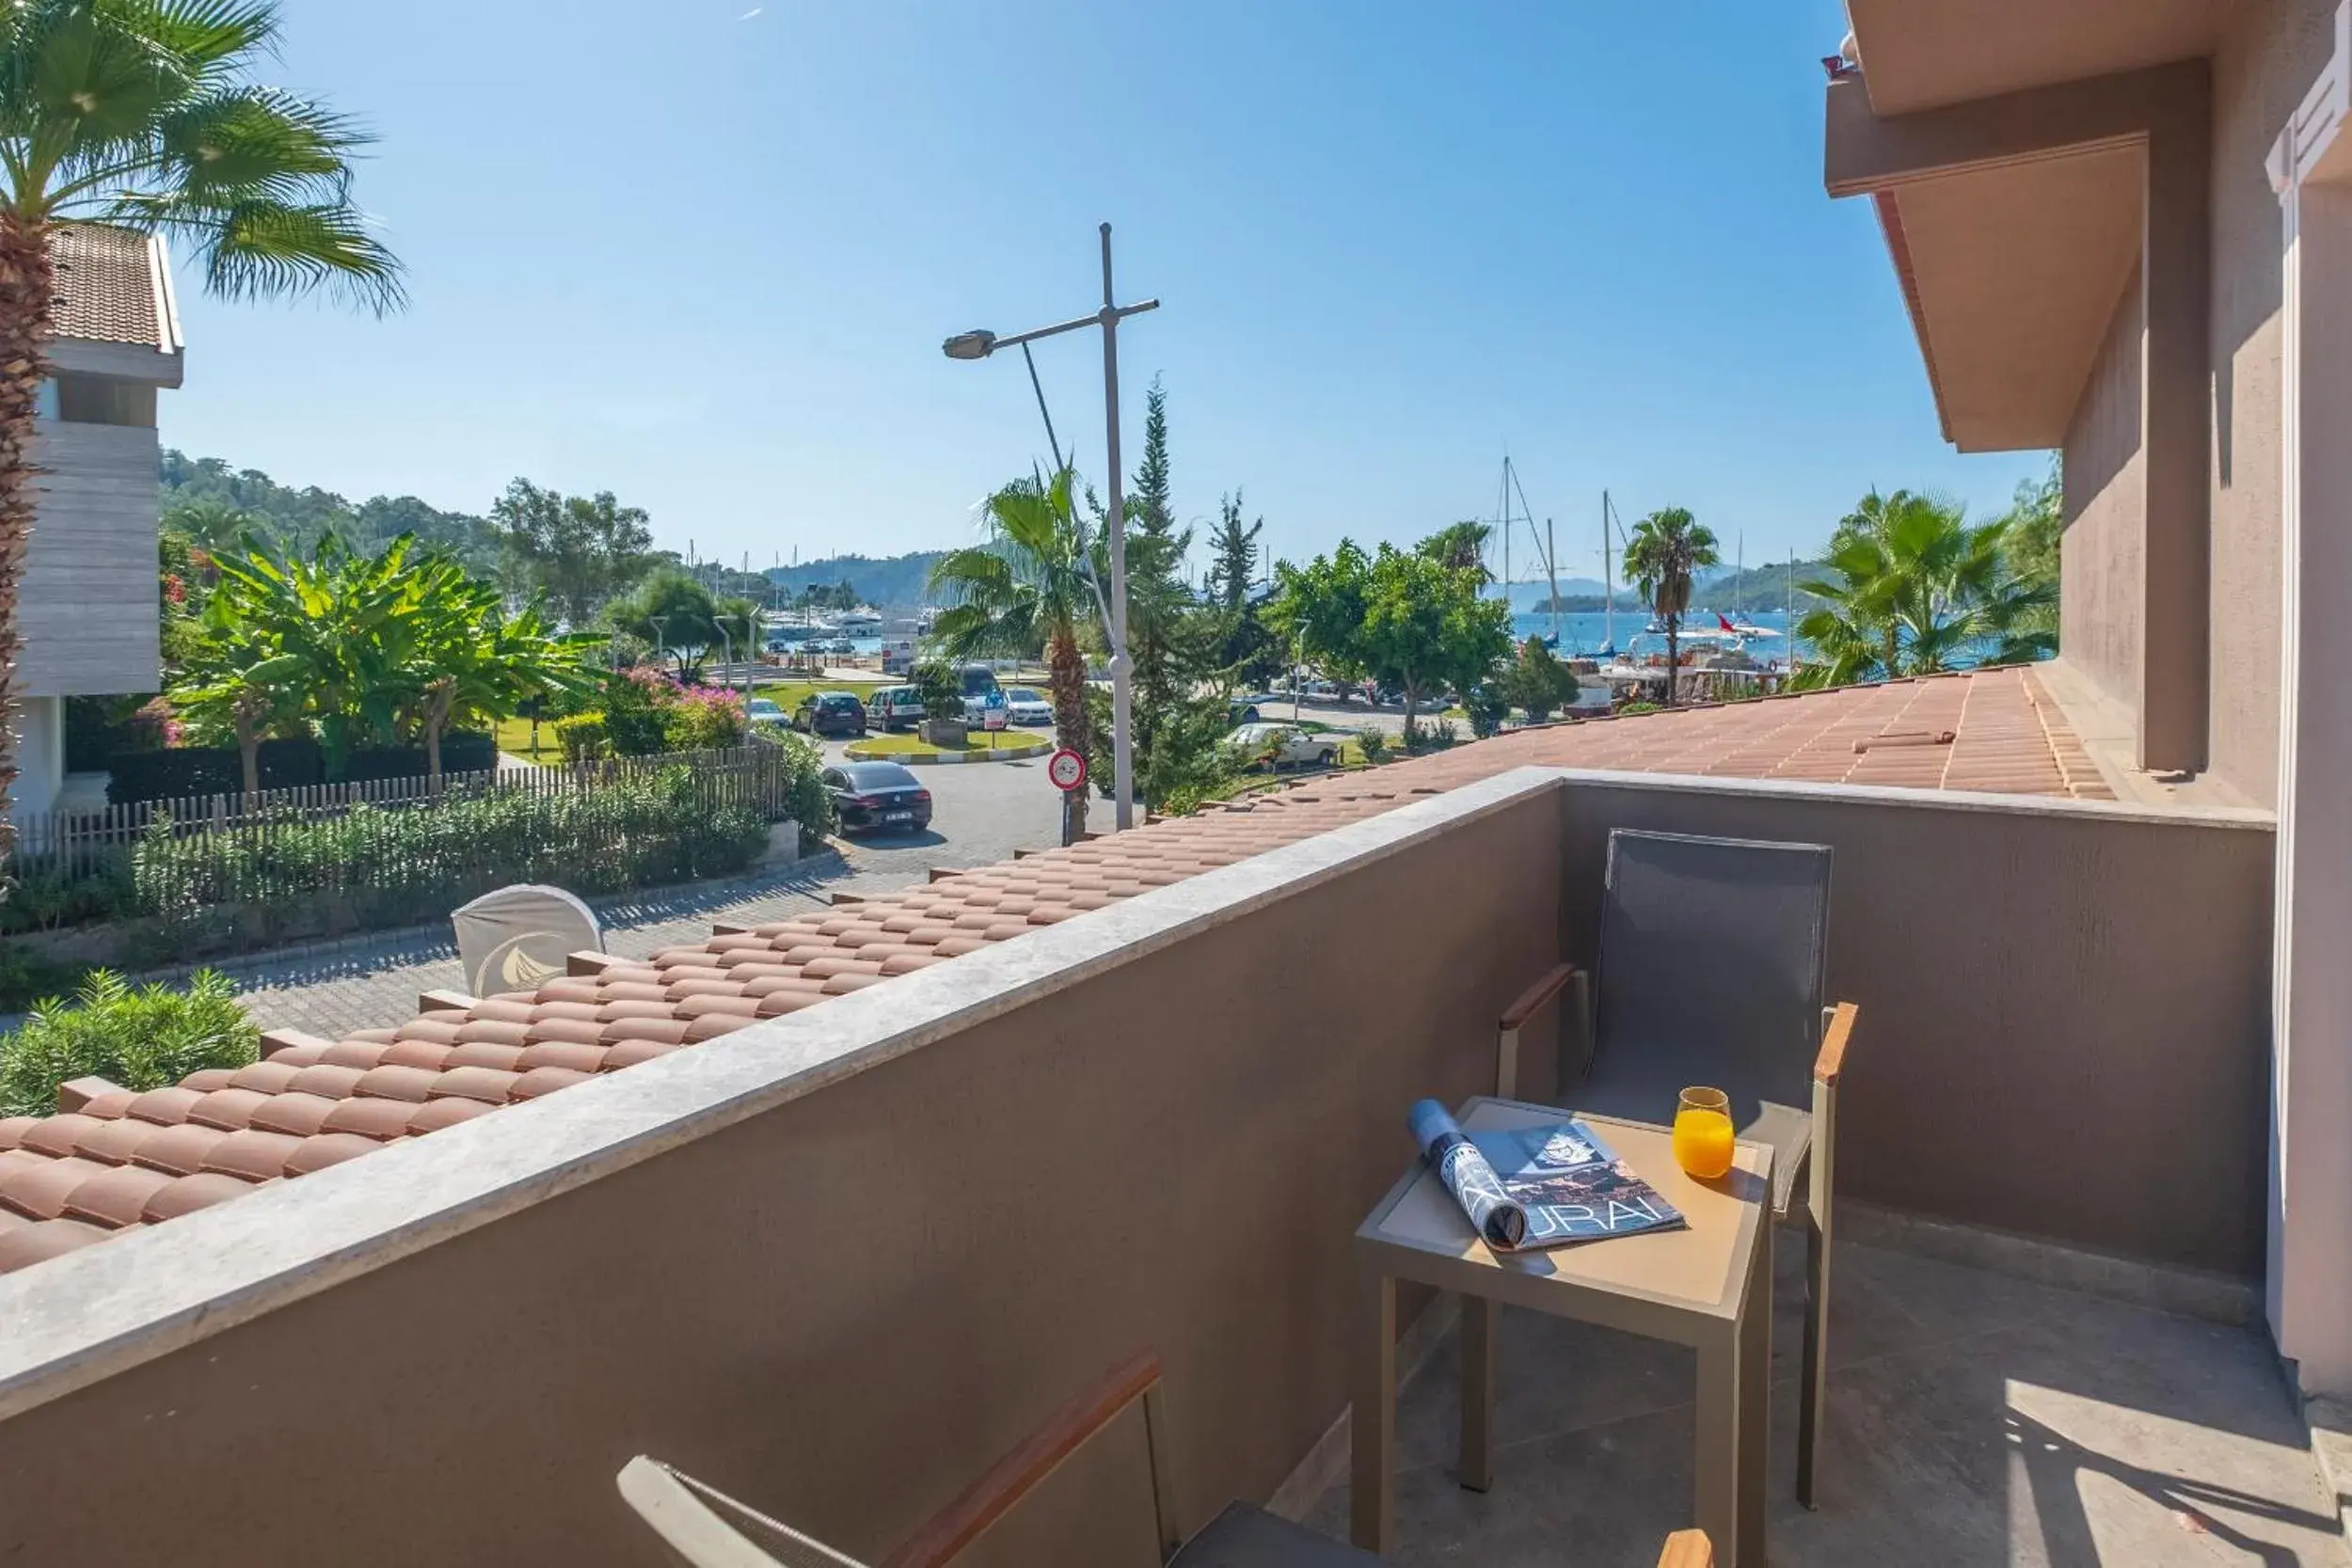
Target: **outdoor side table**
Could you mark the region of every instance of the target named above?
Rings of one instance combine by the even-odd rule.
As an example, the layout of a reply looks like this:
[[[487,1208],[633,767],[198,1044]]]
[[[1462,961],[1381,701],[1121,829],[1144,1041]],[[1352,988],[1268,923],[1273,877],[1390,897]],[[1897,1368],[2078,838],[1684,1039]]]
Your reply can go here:
[[[1684,1174],[1673,1159],[1669,1129],[1590,1115],[1582,1117],[1629,1166],[1687,1217],[1688,1229],[1602,1240],[1561,1248],[1498,1254],[1484,1243],[1434,1172],[1419,1160],[1362,1222],[1356,1246],[1362,1303],[1353,1360],[1352,1536],[1356,1545],[1382,1554],[1391,1545],[1394,1404],[1395,1282],[1406,1278],[1462,1296],[1461,1484],[1483,1492],[1490,1484],[1496,1316],[1506,1304],[1692,1346],[1697,1353],[1696,1522],[1713,1540],[1722,1568],[1761,1568],[1765,1561],[1765,1478],[1769,1422],[1772,1288],[1769,1146],[1740,1141],[1733,1170],[1719,1181],[1702,1182]],[[1574,1112],[1478,1096],[1455,1118],[1470,1133],[1562,1122]]]

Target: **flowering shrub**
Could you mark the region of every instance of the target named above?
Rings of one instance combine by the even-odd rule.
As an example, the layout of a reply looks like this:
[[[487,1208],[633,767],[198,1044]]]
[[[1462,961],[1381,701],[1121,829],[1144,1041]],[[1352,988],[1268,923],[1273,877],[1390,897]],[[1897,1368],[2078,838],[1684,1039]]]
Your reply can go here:
[[[716,750],[740,745],[746,732],[746,713],[740,697],[732,691],[704,688],[682,688],[666,721],[665,735],[671,751]]]
[[[616,756],[638,756],[668,752],[730,748],[741,744],[748,728],[742,700],[731,690],[683,685],[666,673],[642,666],[608,676],[604,714],[605,737]]]

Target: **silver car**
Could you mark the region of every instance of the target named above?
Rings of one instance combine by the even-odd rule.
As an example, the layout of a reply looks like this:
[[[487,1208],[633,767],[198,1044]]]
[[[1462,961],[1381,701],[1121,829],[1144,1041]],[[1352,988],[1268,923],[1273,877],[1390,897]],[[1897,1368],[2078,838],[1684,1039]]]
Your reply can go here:
[[[1332,733],[1311,734],[1294,725],[1269,722],[1258,722],[1241,725],[1226,736],[1226,743],[1258,761],[1276,769],[1300,766],[1332,766],[1338,761],[1344,736]]]
[[[1033,689],[1012,687],[1006,691],[1009,721],[1014,725],[1028,726],[1051,725],[1054,721],[1053,706],[1049,699]]]

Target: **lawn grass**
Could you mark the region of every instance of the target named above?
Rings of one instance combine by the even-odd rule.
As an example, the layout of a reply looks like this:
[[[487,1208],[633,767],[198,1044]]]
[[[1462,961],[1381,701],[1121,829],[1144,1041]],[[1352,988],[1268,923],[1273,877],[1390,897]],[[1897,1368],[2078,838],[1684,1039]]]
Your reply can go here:
[[[554,721],[542,721],[538,726],[539,747],[535,752],[532,746],[532,721],[522,717],[500,721],[495,727],[496,743],[501,752],[540,766],[559,766],[564,761],[557,738]]]
[[[888,680],[877,676],[872,678],[844,679],[829,678],[821,682],[801,679],[773,682],[758,682],[755,684],[754,696],[774,701],[789,714],[795,711],[802,701],[811,694],[840,690],[848,691],[863,700],[882,686],[906,684],[895,678]]]

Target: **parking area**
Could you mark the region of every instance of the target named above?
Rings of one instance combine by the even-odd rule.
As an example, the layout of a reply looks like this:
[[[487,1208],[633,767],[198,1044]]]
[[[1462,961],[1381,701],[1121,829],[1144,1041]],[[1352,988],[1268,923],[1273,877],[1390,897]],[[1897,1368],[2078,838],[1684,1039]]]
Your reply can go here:
[[[1009,860],[1017,849],[1047,847],[1059,843],[1060,799],[1045,776],[1043,756],[1021,761],[923,767],[912,769],[934,797],[931,829],[918,833],[872,834],[836,840],[850,875],[829,884],[843,891],[870,892],[923,881],[932,867],[973,867]],[[846,761],[847,740],[828,738],[820,742],[829,766]]]

